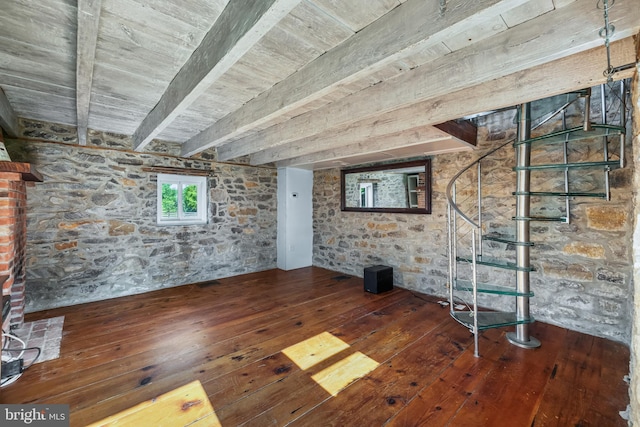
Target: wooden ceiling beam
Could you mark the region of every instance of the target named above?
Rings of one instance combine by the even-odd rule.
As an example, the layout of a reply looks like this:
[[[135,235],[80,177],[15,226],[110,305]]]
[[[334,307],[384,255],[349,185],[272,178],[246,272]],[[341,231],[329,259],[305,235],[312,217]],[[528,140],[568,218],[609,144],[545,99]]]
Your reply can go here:
[[[393,134],[383,135],[363,141],[300,156],[277,162],[278,167],[285,167],[306,166],[321,162],[336,160],[361,155],[380,152],[391,151],[397,148],[403,148],[438,142],[450,142],[456,138],[433,126],[428,125],[419,127],[407,129]],[[460,140],[459,145],[465,145]],[[421,152],[415,155],[424,154]],[[253,157],[250,162],[253,164]]]
[[[415,139],[417,135],[426,140],[433,138],[440,139],[451,135],[475,146],[476,133],[475,128],[471,123],[459,124],[455,122],[439,124],[435,126],[425,125],[424,114],[405,114],[401,109],[372,119],[367,119],[350,126],[346,126],[286,144],[278,146],[252,154],[250,160],[250,164],[259,165],[274,162],[280,162],[293,157],[304,157],[320,151],[330,151],[347,146],[352,146],[362,143],[363,147],[369,147],[368,142],[391,136],[394,142],[389,141],[389,149],[402,147],[401,139],[396,139],[394,135],[401,135],[408,131],[410,136],[406,146],[413,145],[411,141],[418,143]]]
[[[322,161],[339,159],[359,154],[381,151],[377,147],[387,139],[387,150],[413,145],[411,127],[426,132],[430,125],[416,126],[421,121],[425,123],[441,121],[452,114],[459,117],[514,105],[605,83],[607,78],[602,74],[607,66],[605,48],[602,46],[479,85],[406,107],[377,118],[378,125],[345,127],[339,130],[333,129],[319,135],[296,141],[253,154],[250,161],[254,164],[277,162],[279,166],[300,166]],[[627,64],[636,62],[633,36],[611,43],[611,59],[613,64]],[[628,69],[614,76],[617,80],[633,76],[634,69]],[[401,131],[395,124],[409,128],[403,144]]]
[[[0,87],[0,127],[5,131],[8,136],[13,137],[17,137],[19,133],[19,129],[18,120],[17,116],[3,90]]]
[[[432,99],[446,99],[446,94],[479,85],[602,45],[604,41],[597,35],[602,23],[601,11],[588,2],[577,1],[553,12],[548,13],[446,56],[440,60],[423,65],[394,78],[362,90],[352,95],[226,145],[218,150],[219,160],[227,160],[308,137],[327,130]],[[617,7],[615,24],[617,37],[627,37],[635,34],[640,20],[640,9],[629,3],[619,3]],[[455,111],[464,109],[464,105],[448,110],[434,103],[435,112],[445,112],[440,119],[429,122],[433,124],[463,116]],[[527,97],[526,80],[514,82],[522,98]],[[555,31],[541,31],[540,28],[553,28]],[[457,101],[466,105],[466,99],[462,98]],[[567,74],[572,74],[574,70],[566,70]]]
[[[246,131],[325,95],[338,85],[344,85],[362,78],[412,53],[428,49],[464,32],[470,24],[488,21],[526,2],[526,0],[449,0],[446,14],[441,15],[439,2],[419,0],[408,0],[342,43],[299,70],[284,81],[276,85],[190,139],[183,146],[182,155],[189,156],[208,148],[217,146]]]
[[[426,127],[423,114],[417,114],[409,115],[400,110],[387,113],[383,115],[363,120],[356,123],[331,129],[331,130],[270,148],[251,154],[251,163],[257,165],[282,161],[294,157],[305,156],[320,151],[338,149],[345,146],[354,144],[383,136],[396,134],[408,129]],[[224,145],[218,148],[218,152],[223,154],[227,147]]]
[[[158,134],[183,112],[219,78],[230,68],[272,28],[302,0],[266,0],[254,1],[230,0],[218,19],[171,82],[156,105],[142,121],[133,135],[134,150],[140,151]]]
[[[89,114],[93,77],[93,72],[98,34],[102,0],[78,0],[77,11],[77,26],[76,79],[76,105],[77,127],[78,143],[81,145],[86,145],[88,128]]]
[[[425,143],[410,147],[411,153],[406,149],[392,150],[366,154],[357,154],[352,156],[344,157],[327,161],[318,161],[308,164],[295,166],[296,168],[318,170],[336,168],[341,168],[391,161],[404,161],[409,158],[433,156],[441,154],[468,151],[472,149],[465,143],[455,138],[451,138],[447,140],[437,141],[430,141]],[[283,167],[279,163],[277,167]]]

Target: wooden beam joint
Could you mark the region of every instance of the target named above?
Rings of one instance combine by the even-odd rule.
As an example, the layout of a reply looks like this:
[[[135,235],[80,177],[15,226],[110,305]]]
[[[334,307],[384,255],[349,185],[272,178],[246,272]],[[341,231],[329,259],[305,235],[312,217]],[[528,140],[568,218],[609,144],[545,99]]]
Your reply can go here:
[[[457,138],[474,146],[477,146],[477,127],[473,123],[468,120],[451,120],[443,123],[434,125],[437,128],[456,138]]]

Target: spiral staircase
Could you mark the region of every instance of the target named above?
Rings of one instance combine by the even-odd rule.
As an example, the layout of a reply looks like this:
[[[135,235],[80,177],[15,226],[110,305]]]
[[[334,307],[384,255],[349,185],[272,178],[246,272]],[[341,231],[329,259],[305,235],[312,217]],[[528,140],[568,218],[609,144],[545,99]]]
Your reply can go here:
[[[525,348],[540,347],[540,342],[529,334],[529,326],[534,320],[530,313],[530,300],[535,294],[530,288],[530,274],[536,271],[530,256],[535,247],[530,238],[530,225],[538,221],[555,221],[569,223],[571,219],[571,201],[578,197],[590,197],[610,200],[609,171],[624,167],[625,113],[626,83],[620,82],[618,88],[609,88],[609,97],[618,100],[617,125],[607,124],[607,116],[611,117],[612,105],[607,105],[606,86],[600,88],[602,123],[591,123],[591,88],[517,106],[517,137],[489,151],[455,175],[447,186],[449,255],[449,304],[451,316],[474,334],[475,356],[479,356],[478,340],[480,332],[487,329],[515,326],[515,331],[507,333],[507,338],[512,344]],[[568,123],[576,118],[569,113],[578,110],[583,112],[580,126],[570,127]],[[499,195],[506,182],[516,182],[512,193]],[[532,137],[532,130],[554,128],[549,133]],[[504,307],[505,311],[489,311],[479,307],[483,305]]]

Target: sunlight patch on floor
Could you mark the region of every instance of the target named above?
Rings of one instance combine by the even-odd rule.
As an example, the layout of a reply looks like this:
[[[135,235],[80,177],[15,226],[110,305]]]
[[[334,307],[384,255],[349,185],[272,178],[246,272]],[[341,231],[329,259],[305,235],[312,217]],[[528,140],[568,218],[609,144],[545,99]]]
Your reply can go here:
[[[334,397],[342,390],[354,381],[365,376],[379,366],[379,363],[360,352],[356,352],[312,376],[311,378],[315,381]]]
[[[328,367],[312,375],[311,378],[334,397],[342,390],[356,380],[363,377],[378,367],[379,363],[362,353],[358,351],[342,359]],[[282,352],[304,371],[309,369],[347,349],[351,349],[350,345],[328,332],[324,332],[286,348]]]
[[[282,351],[284,354],[303,370],[306,370],[338,353],[347,349],[351,346],[326,331],[313,337],[291,346]]]
[[[219,420],[200,382],[196,380],[190,383],[118,413],[92,424],[86,427],[127,426],[179,427],[184,426],[221,427]]]

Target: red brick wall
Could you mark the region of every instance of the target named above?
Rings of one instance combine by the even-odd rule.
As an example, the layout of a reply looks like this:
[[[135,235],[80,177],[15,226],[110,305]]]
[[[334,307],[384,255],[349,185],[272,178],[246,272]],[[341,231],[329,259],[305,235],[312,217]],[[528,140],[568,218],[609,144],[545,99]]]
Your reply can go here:
[[[25,274],[26,220],[26,185],[19,173],[0,173],[0,276],[8,274],[9,278],[3,285],[3,294],[11,294],[11,326],[19,326],[23,323],[25,302],[24,297]]]
[[[417,191],[418,203],[418,208],[422,208],[422,209],[426,208],[425,185],[425,175],[424,173],[420,173],[419,175],[418,173]]]

